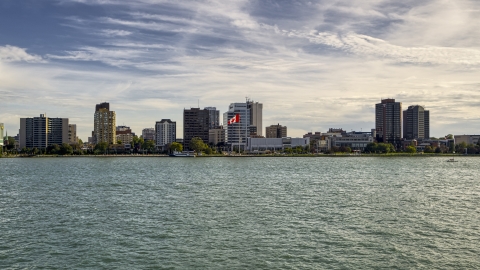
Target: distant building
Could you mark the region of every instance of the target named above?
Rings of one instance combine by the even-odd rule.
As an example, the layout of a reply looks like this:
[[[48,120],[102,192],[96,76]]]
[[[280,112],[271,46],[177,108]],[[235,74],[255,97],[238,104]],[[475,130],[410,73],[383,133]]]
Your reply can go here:
[[[249,111],[249,116],[250,120],[249,121],[249,125],[252,126],[256,127],[256,135],[262,136],[263,134],[263,105],[262,103],[247,100],[247,107]]]
[[[310,138],[294,138],[287,137],[283,138],[247,138],[247,151],[264,151],[268,150],[272,151],[281,150],[285,150],[286,148],[305,147],[310,145]]]
[[[395,99],[382,99],[380,103],[376,104],[375,109],[375,120],[376,138],[378,142],[390,143],[394,145],[395,147],[399,147],[402,135],[402,102],[395,102]]]
[[[20,118],[20,139],[19,148],[33,148],[44,149],[55,144],[60,145],[63,143],[69,143],[69,139],[68,135],[69,131],[68,118],[48,118],[45,114],[41,114],[40,117],[26,118]]]
[[[155,128],[146,128],[142,130],[142,136],[144,140],[145,141],[150,140],[155,141]]]
[[[2,123],[0,123],[0,148],[4,146],[4,124]],[[0,151],[2,150],[1,148]]]
[[[230,103],[228,111],[223,114],[223,125],[226,130],[225,133],[225,142],[229,144],[232,148],[235,147],[245,148],[249,134],[250,134],[248,128],[250,125],[250,110],[247,103]],[[229,120],[236,116],[237,113],[239,116],[239,122],[237,123],[228,124]]]
[[[94,116],[94,125],[93,138],[94,144],[99,144],[97,143],[105,142],[109,144],[116,144],[116,115],[114,111],[110,111],[109,107],[109,103],[104,103],[96,104],[96,108]]]
[[[409,106],[407,110],[403,111],[403,138],[407,140],[420,139],[430,139],[430,130],[429,111],[425,110],[424,106],[415,105],[413,106]]]
[[[209,132],[209,138],[208,143],[215,146],[225,142],[225,130],[221,125],[219,128],[215,129],[210,129]]]
[[[192,138],[197,137],[201,138],[205,144],[209,139],[209,134],[210,124],[211,118],[210,118],[212,110],[196,108],[192,108],[190,109],[184,109],[183,118],[183,123],[184,127],[183,134],[183,146],[185,150],[189,149],[189,145]]]
[[[345,135],[337,135],[329,137],[328,149],[331,149],[333,147],[348,147],[352,150],[364,151],[368,144],[374,142],[374,136],[373,132],[357,132],[353,131],[343,134]]]
[[[68,139],[70,144],[75,144],[79,142],[79,140],[77,136],[77,129],[76,124],[69,124],[68,127]]]
[[[128,143],[127,144],[132,142],[135,135],[135,133],[133,133],[130,127],[126,126],[117,126],[116,129],[116,138],[117,142],[120,141],[124,144]]]
[[[172,121],[169,119],[162,119],[161,121],[157,121],[155,127],[156,143],[156,147],[161,150],[166,150],[166,145],[175,142],[176,138],[176,122]]]
[[[209,115],[209,129],[215,129],[219,128],[220,124],[220,114],[219,110],[216,110],[216,107],[205,107],[204,110],[207,110]]]
[[[282,126],[279,124],[275,125],[272,125],[268,127],[266,127],[266,134],[265,132],[266,138],[280,138],[287,137],[287,128],[286,126]]]
[[[474,145],[478,144],[478,143],[480,139],[480,135],[454,135],[455,144],[466,143],[467,145],[470,144],[474,144]]]

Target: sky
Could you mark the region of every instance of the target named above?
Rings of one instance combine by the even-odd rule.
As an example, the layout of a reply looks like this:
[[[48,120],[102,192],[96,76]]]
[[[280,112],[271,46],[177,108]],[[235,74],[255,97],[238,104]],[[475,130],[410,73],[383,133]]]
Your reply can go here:
[[[263,127],[278,123],[287,126],[289,136],[296,137],[312,131],[326,132],[330,128],[363,131],[375,128],[374,107],[383,98],[394,98],[402,103],[404,109],[412,105],[424,105],[430,112],[431,136],[439,137],[448,134],[480,134],[480,2],[476,0],[288,0],[181,0],[0,0],[0,122],[4,123],[9,135],[18,134],[20,118],[38,116],[44,113],[49,117],[69,118],[70,123],[76,124],[79,137],[85,142],[92,132],[95,104],[109,102],[117,117],[117,125],[127,125],[140,136],[142,128],[154,127],[156,120],[171,119],[177,122],[177,138],[183,135],[183,108],[216,106],[222,116],[230,103],[245,101],[246,97],[263,104]]]

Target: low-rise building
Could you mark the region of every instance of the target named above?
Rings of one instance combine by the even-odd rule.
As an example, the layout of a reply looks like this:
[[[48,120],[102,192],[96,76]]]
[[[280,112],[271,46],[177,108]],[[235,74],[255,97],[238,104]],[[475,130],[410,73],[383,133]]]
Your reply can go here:
[[[310,145],[310,138],[294,138],[287,137],[283,138],[247,138],[247,151],[262,151],[271,150],[269,151],[285,150],[286,148],[305,147]]]
[[[467,144],[474,144],[474,145],[478,144],[480,137],[480,135],[455,135],[454,134],[455,144],[459,144],[463,142]]]

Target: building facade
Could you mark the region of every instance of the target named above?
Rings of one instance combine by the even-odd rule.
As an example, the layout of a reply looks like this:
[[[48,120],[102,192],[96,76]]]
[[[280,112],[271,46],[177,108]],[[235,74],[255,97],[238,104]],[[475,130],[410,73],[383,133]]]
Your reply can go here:
[[[476,145],[477,144],[479,143],[480,139],[480,135],[454,135],[454,140],[455,144],[466,143],[467,145],[472,144]]]
[[[285,150],[286,148],[305,147],[310,145],[310,138],[294,138],[287,137],[283,138],[248,138],[247,141],[248,142],[247,146],[247,150],[252,152],[253,151],[264,151],[268,150],[272,151],[281,150]]]
[[[219,110],[216,110],[216,107],[205,107],[204,110],[207,110],[209,115],[209,129],[215,129],[219,128],[220,124],[220,114]]]
[[[145,141],[150,140],[155,141],[155,128],[146,128],[142,130],[142,136],[144,140]]]
[[[263,104],[258,102],[247,100],[247,107],[249,111],[249,119],[250,117],[249,125],[252,126],[256,127],[256,135],[263,136],[263,108]]]
[[[19,148],[33,148],[44,149],[55,144],[60,145],[63,143],[69,143],[69,129],[68,118],[48,118],[45,114],[41,114],[39,117],[27,118],[20,118],[20,131],[19,135],[20,137]]]
[[[109,144],[116,144],[116,115],[114,111],[110,111],[109,103],[101,103],[96,105],[96,110],[94,116],[94,125],[93,138],[94,144],[99,144],[97,143],[105,142]]]
[[[395,102],[395,99],[382,99],[380,103],[376,104],[375,109],[375,120],[376,138],[378,142],[391,143],[396,147],[400,147],[401,140],[402,136],[402,102]]]
[[[117,142],[120,141],[124,144],[126,143],[129,144],[133,141],[133,137],[135,136],[135,133],[133,133],[130,127],[126,126],[117,126],[116,129],[116,138]]]
[[[160,150],[166,150],[166,145],[175,142],[176,138],[176,122],[169,119],[162,119],[161,121],[157,121],[155,127],[156,147]]]
[[[79,140],[77,134],[77,128],[76,124],[69,124],[68,127],[68,133],[69,143],[71,144],[75,144],[79,142]]]
[[[210,117],[211,110],[196,108],[192,108],[190,109],[184,109],[183,118],[183,123],[184,127],[183,134],[183,145],[184,149],[189,150],[189,145],[192,138],[197,137],[201,138],[205,144],[209,141]]]
[[[4,124],[2,123],[0,123],[0,152],[3,148],[4,144]]]
[[[413,106],[409,106],[407,110],[403,111],[403,138],[407,140],[420,139],[430,139],[430,130],[429,111],[425,110],[424,106],[415,105]]]
[[[268,127],[266,127],[266,138],[280,138],[287,137],[287,128],[286,126],[282,126],[278,124],[276,125],[272,125]]]
[[[246,149],[247,138],[249,137],[250,115],[250,111],[248,107],[247,103],[231,103],[229,107],[228,111],[223,114],[223,125],[226,130],[225,133],[225,142],[231,146],[232,148],[237,147],[244,149]],[[239,122],[237,123],[228,124],[229,120],[236,116],[237,113],[239,116]]]
[[[216,129],[210,129],[209,132],[209,138],[208,143],[212,145],[216,146],[220,144],[225,143],[225,128],[224,130],[222,126]]]

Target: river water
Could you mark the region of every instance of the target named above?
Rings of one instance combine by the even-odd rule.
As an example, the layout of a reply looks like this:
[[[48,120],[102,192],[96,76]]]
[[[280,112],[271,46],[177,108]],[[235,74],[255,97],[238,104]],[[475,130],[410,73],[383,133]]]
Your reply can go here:
[[[0,159],[0,269],[381,269],[480,269],[480,158],[459,157],[455,163],[448,163],[444,157],[256,158],[30,158]]]

